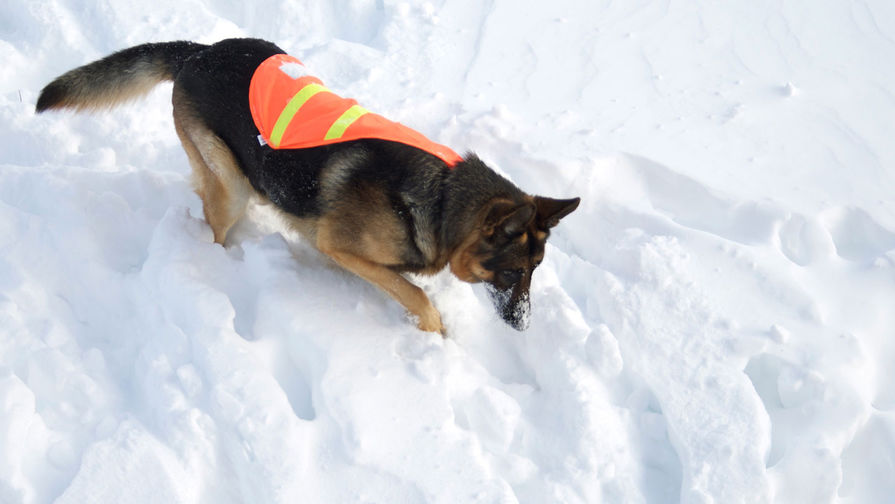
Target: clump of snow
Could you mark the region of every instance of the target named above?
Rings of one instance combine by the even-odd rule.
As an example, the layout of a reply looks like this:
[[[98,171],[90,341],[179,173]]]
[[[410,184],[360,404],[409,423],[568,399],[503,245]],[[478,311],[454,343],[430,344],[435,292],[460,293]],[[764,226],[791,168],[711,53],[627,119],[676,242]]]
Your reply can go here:
[[[293,62],[283,63],[279,68],[281,71],[293,79],[298,79],[309,74],[305,66],[301,64]]]
[[[790,332],[785,328],[779,325],[775,324],[770,327],[770,335],[773,340],[777,343],[781,344],[786,343],[791,336]]]
[[[887,502],[892,496],[895,452],[895,205],[895,150],[888,122],[895,117],[892,8],[884,1],[816,5],[676,2],[669,4],[353,0],[248,4],[195,0],[95,4],[81,0],[54,0],[11,6],[0,24],[0,382],[0,502],[448,502]],[[441,312],[450,338],[417,331],[399,306],[372,286],[335,267],[260,206],[235,227],[229,247],[214,245],[171,122],[170,85],[161,86],[143,101],[97,116],[32,113],[38,92],[55,75],[119,49],[143,42],[186,39],[209,43],[232,35],[270,38],[310,65],[328,85],[459,150],[472,150],[524,189],[553,197],[581,196],[581,206],[556,228],[533,280],[529,330],[518,333],[499,319],[484,288],[463,284],[447,273],[417,280]]]

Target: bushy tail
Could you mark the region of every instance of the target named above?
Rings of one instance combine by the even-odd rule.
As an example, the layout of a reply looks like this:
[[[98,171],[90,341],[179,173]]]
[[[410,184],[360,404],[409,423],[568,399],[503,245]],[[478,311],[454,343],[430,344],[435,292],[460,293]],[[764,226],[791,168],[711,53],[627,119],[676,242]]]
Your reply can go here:
[[[80,111],[86,110],[91,111],[107,109],[144,95],[162,81],[173,80],[187,58],[209,46],[183,41],[162,43],[149,43],[122,50],[96,61],[69,71],[48,84],[41,92],[35,110],[41,112],[50,109],[70,108]]]

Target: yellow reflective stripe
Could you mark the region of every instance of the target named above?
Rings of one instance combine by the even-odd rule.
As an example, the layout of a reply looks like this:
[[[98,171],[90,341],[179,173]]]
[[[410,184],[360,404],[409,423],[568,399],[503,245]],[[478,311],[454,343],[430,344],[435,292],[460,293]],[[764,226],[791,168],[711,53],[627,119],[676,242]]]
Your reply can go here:
[[[325,136],[324,140],[328,140],[341,138],[349,126],[362,116],[368,113],[369,111],[359,105],[353,105],[340,116],[330,127]]]
[[[286,129],[295,115],[299,110],[310,98],[318,93],[329,90],[320,84],[314,83],[310,83],[300,89],[289,101],[280,114],[271,133],[269,142],[273,147],[278,147],[281,141]]]

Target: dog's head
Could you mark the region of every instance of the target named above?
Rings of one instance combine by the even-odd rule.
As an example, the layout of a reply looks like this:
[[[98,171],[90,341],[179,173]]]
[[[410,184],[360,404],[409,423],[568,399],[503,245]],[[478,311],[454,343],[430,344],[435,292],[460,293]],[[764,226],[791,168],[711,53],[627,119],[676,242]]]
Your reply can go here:
[[[497,311],[506,322],[518,331],[528,328],[530,307],[529,292],[532,273],[544,257],[545,245],[551,229],[564,217],[577,208],[581,199],[556,199],[534,196],[521,201],[498,199],[491,202],[485,209],[480,227],[451,262],[451,269],[458,278],[471,283],[484,282]]]

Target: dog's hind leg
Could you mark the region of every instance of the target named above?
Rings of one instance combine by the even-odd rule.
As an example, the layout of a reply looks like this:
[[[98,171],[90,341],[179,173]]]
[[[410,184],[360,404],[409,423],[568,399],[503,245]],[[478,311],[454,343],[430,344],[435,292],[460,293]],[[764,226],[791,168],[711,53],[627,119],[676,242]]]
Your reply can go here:
[[[174,94],[174,120],[177,133],[186,152],[193,171],[192,180],[196,192],[202,200],[205,218],[212,229],[215,243],[223,244],[230,228],[244,214],[253,191],[250,184],[239,168],[238,162],[226,144],[199,119],[189,101],[175,85]]]

